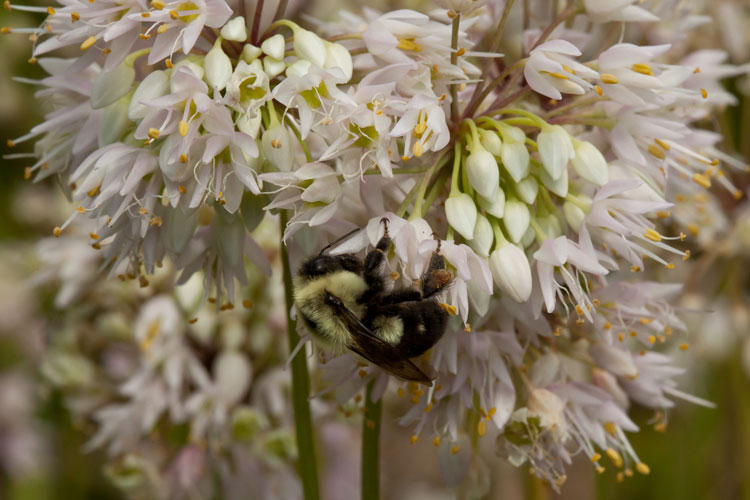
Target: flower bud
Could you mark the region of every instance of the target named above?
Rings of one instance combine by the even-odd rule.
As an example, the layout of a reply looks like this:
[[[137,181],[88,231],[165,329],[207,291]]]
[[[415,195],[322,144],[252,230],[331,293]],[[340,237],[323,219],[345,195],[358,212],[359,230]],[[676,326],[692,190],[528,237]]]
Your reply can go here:
[[[353,72],[353,64],[351,55],[346,47],[337,43],[330,43],[326,42],[326,59],[324,64],[324,68],[338,68],[342,70],[347,81],[351,79]]]
[[[271,79],[280,74],[285,70],[286,66],[283,60],[277,60],[269,57],[263,58],[263,68],[269,79]]]
[[[294,30],[293,48],[296,55],[300,58],[309,61],[316,66],[323,67],[327,57],[326,47],[323,40],[316,34],[308,30],[300,28]]]
[[[132,125],[132,123],[128,116],[128,108],[131,101],[129,96],[125,95],[115,102],[106,107],[103,111],[101,117],[101,123],[108,124],[98,128],[98,143],[100,148],[119,141]]]
[[[486,212],[498,218],[502,218],[504,214],[505,199],[505,192],[501,189],[499,187],[495,197],[491,199],[486,199],[480,195],[478,199],[479,206]]]
[[[531,177],[527,177],[521,181],[517,183],[516,188],[516,193],[521,200],[525,203],[530,205],[534,203],[535,200],[538,193],[538,183],[535,178]]]
[[[144,118],[151,109],[141,102],[162,96],[168,93],[170,89],[170,80],[166,71],[158,70],[150,73],[142,80],[131,97],[130,104],[128,110],[128,117],[134,121]]]
[[[124,62],[108,72],[101,72],[94,81],[91,91],[90,97],[91,107],[94,109],[101,109],[117,101],[122,97],[129,93],[135,79],[135,71],[132,65]]]
[[[528,206],[524,203],[512,198],[506,201],[504,210],[503,223],[513,243],[518,243],[521,239],[529,226],[530,222],[530,214]]]
[[[473,238],[469,243],[470,247],[476,251],[480,256],[487,257],[494,241],[494,234],[493,229],[488,219],[482,214],[478,213],[474,230]]]
[[[609,179],[607,162],[601,152],[592,144],[586,141],[575,141],[575,157],[572,158],[571,163],[576,172],[583,178],[599,186],[606,184]]]
[[[638,375],[638,370],[632,358],[630,351],[601,343],[596,343],[591,346],[590,353],[597,365],[619,377],[626,377],[633,378]]]
[[[563,173],[569,160],[575,156],[575,151],[569,134],[561,125],[554,125],[545,127],[539,134],[537,138],[537,143],[539,152],[544,168],[552,180],[557,180]]]
[[[493,155],[499,157],[501,156],[502,142],[499,136],[496,132],[480,129],[479,131],[480,137],[480,141],[483,147],[489,152]]]
[[[222,39],[218,38],[213,47],[206,56],[203,64],[205,72],[205,76],[206,80],[211,87],[215,89],[222,90],[226,87],[227,83],[232,75],[232,64],[230,58],[222,51],[221,44]]]
[[[241,55],[241,59],[248,63],[251,63],[257,59],[261,55],[262,51],[260,48],[256,47],[251,44],[246,44],[243,48]]]
[[[198,208],[192,209],[183,209],[179,204],[177,207],[165,209],[164,228],[162,232],[164,244],[167,250],[174,255],[179,255],[185,248],[195,232],[198,225],[200,211]]]
[[[240,406],[232,413],[231,422],[231,429],[232,437],[241,441],[250,441],[256,438],[257,434],[268,426],[268,421],[265,415],[259,411],[247,406]]]
[[[276,34],[269,38],[264,41],[260,47],[263,53],[274,59],[278,60],[282,60],[284,56],[285,52],[285,41],[284,36],[280,34]]]
[[[238,16],[227,22],[221,29],[220,34],[223,39],[232,41],[243,42],[247,40],[247,31],[244,17]]]
[[[470,184],[480,195],[487,199],[494,199],[499,188],[499,171],[497,163],[493,155],[479,146],[468,157],[466,163],[466,168]]]
[[[246,356],[236,351],[223,351],[216,359],[213,365],[213,371],[216,387],[227,403],[233,404],[241,400],[247,391],[252,378],[252,372],[250,363]]]
[[[306,60],[300,59],[287,67],[286,72],[287,76],[291,76],[304,77],[309,71],[313,64]]]
[[[576,205],[568,201],[563,204],[563,211],[566,219],[570,227],[576,232],[578,232],[582,223],[583,223],[586,214]]]
[[[445,211],[448,222],[457,232],[467,240],[473,239],[477,216],[477,210],[473,200],[470,196],[464,193],[460,193],[454,196],[450,196],[445,203]]]
[[[501,158],[504,166],[515,182],[518,182],[528,175],[529,167],[529,154],[525,144],[525,135],[522,130],[516,127],[506,127],[503,133],[503,143],[501,149]]]
[[[620,407],[626,410],[628,409],[630,402],[628,397],[624,390],[619,385],[616,378],[608,371],[596,367],[592,369],[592,379],[595,385],[602,389],[611,395],[615,403]]]
[[[550,213],[551,214],[537,215],[535,219],[539,225],[546,236],[550,238],[555,238],[562,235],[562,227],[559,219],[555,215]]]
[[[286,128],[279,124],[276,124],[264,132],[262,138],[261,143],[263,154],[267,161],[276,169],[280,171],[291,171],[293,166],[294,152],[291,135]]]
[[[564,414],[565,404],[560,397],[548,390],[539,388],[535,388],[530,391],[527,407],[533,412],[541,416],[541,421],[542,425],[564,435],[567,431],[567,427]]]
[[[568,174],[567,169],[564,169],[560,176],[556,179],[552,179],[546,170],[541,170],[539,176],[544,186],[555,194],[561,197],[565,197],[568,193]]]
[[[523,236],[519,244],[522,249],[528,248],[536,239],[536,233],[532,227],[530,226],[526,231]]]
[[[529,262],[523,250],[517,246],[506,242],[504,245],[494,250],[490,256],[490,267],[495,282],[502,291],[515,301],[519,303],[525,302],[530,297],[532,286],[532,277]]]

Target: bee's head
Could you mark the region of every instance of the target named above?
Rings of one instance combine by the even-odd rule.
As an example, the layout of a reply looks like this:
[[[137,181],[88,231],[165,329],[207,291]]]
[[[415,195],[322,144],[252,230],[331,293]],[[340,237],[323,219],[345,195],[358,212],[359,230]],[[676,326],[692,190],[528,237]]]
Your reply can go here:
[[[361,275],[363,266],[361,260],[354,256],[349,254],[335,256],[327,255],[320,255],[310,258],[301,265],[299,269],[299,275],[308,278],[316,278],[340,271],[350,271]]]

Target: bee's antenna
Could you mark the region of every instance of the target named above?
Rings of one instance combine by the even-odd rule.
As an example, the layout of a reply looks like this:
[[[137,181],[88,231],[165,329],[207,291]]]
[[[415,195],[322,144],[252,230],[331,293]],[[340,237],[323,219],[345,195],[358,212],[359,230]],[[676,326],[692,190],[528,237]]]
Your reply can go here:
[[[335,240],[327,245],[320,251],[319,256],[321,255],[327,250],[355,233],[360,230],[360,228],[356,228]]]

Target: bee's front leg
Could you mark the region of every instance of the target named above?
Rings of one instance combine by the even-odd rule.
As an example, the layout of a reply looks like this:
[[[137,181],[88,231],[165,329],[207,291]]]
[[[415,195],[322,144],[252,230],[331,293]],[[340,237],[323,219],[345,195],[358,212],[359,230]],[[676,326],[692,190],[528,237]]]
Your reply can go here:
[[[438,293],[452,281],[452,273],[446,269],[446,264],[445,259],[440,252],[441,242],[437,234],[433,235],[437,241],[437,247],[431,256],[430,260],[420,279],[422,286],[422,293],[424,298],[430,297]]]
[[[391,244],[391,239],[388,233],[388,219],[384,218],[380,221],[385,225],[385,233],[377,243],[374,249],[366,255],[364,263],[364,278],[368,286],[368,290],[360,299],[360,303],[368,302],[372,298],[385,292],[385,280],[383,276],[387,260],[387,253]]]

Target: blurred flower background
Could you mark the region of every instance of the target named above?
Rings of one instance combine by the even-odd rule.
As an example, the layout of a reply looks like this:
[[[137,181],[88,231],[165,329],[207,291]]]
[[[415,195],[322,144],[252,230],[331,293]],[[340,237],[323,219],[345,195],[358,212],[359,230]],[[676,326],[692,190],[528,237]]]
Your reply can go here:
[[[272,271],[270,278],[262,267],[247,263],[241,303],[231,305],[203,301],[205,275],[200,271],[176,287],[178,271],[166,260],[148,277],[109,279],[100,270],[102,258],[90,245],[89,234],[97,229],[77,220],[59,239],[51,236],[75,206],[67,201],[54,177],[34,183],[24,178],[25,160],[14,158],[4,139],[0,178],[0,499],[91,498],[300,498],[303,490],[294,468],[297,456],[292,408],[278,224],[266,217],[252,234]],[[469,479],[458,485],[446,481],[450,449],[427,437],[414,442],[411,430],[396,423],[411,407],[406,399],[386,393],[381,438],[382,498],[443,498],[476,497],[512,499],[575,498],[736,498],[750,499],[750,172],[740,171],[731,177],[738,192],[713,190],[711,196],[689,184],[670,194],[672,234],[686,233],[693,266],[674,269],[669,279],[686,283],[677,308],[691,333],[689,342],[673,346],[686,373],[680,377],[680,389],[715,402],[715,410],[681,402],[665,416],[645,408],[631,407],[630,417],[641,429],[628,437],[652,473],[619,480],[612,471],[599,475],[583,453],[574,459],[561,494],[553,491],[524,467],[514,468],[497,453],[495,440],[479,441],[482,465],[472,465]],[[636,4],[662,18],[656,23],[618,27],[616,35],[648,46],[672,42],[671,61],[721,72],[726,64],[736,65],[718,87],[705,90],[725,100],[713,127],[725,136],[718,149],[750,163],[750,4],[743,0],[647,1]],[[363,406],[361,396],[339,404],[331,393],[310,400],[318,443],[322,499],[346,499],[359,497],[359,461]],[[30,45],[25,35],[0,37],[0,136],[18,138],[43,119],[44,107],[30,86],[11,80],[8,75],[37,79],[44,75],[38,65],[29,64]],[[315,19],[340,23],[339,11],[414,9],[425,13],[437,8],[433,2],[413,0],[369,2],[318,0],[290,2],[289,12],[305,11],[301,24],[314,27]],[[4,10],[0,15],[1,26],[37,26],[41,19],[34,13]],[[518,51],[518,41],[499,46],[502,53]],[[320,374],[313,374],[313,387],[320,387]],[[473,3],[445,1],[440,5]]]

